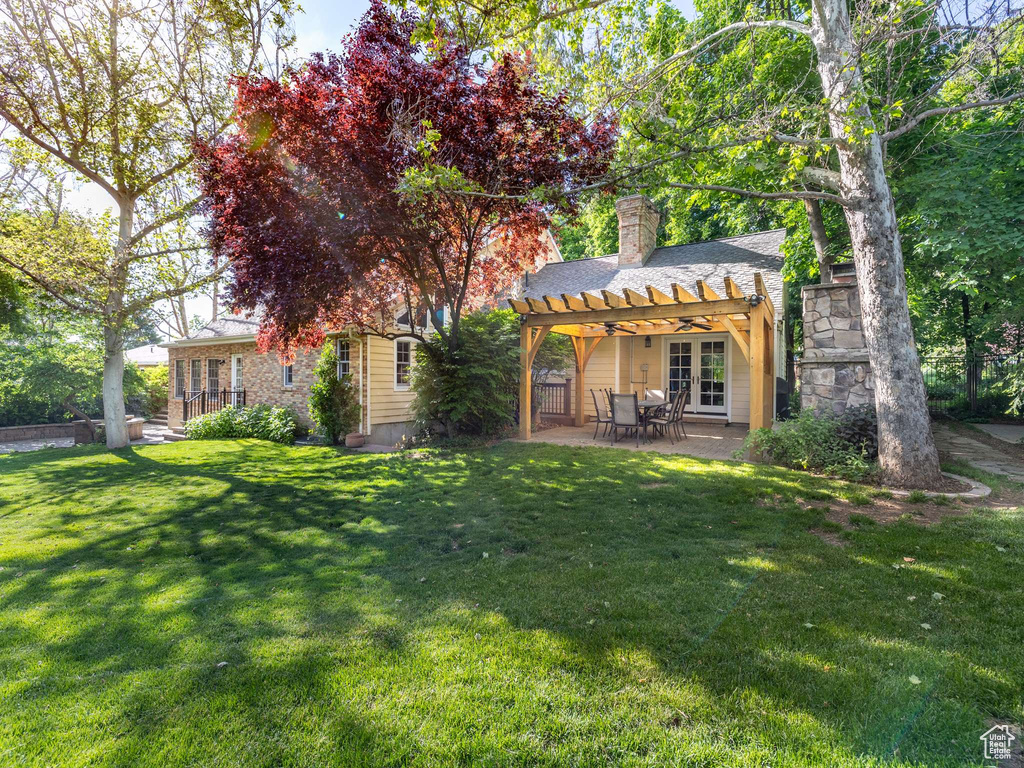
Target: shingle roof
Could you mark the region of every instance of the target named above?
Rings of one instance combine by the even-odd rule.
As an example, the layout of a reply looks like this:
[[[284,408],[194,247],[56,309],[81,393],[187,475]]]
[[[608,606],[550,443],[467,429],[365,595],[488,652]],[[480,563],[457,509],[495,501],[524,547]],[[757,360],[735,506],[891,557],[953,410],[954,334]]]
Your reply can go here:
[[[602,290],[620,294],[626,287],[643,294],[648,284],[671,296],[671,283],[678,283],[696,295],[696,280],[703,280],[720,295],[725,296],[724,279],[727,275],[736,281],[741,291],[748,294],[754,292],[753,274],[760,271],[777,313],[783,312],[783,281],[781,273],[783,258],[780,248],[786,236],[784,228],[730,238],[655,249],[643,266],[619,269],[617,254],[597,258],[551,263],[529,277],[523,296],[540,299],[545,295],[558,296],[563,293],[577,295],[584,291],[593,293]]]
[[[124,358],[141,366],[167,364],[168,360],[168,353],[166,349],[156,345],[145,345],[124,351]]]
[[[188,338],[180,341],[189,342],[205,339],[215,339],[223,337],[255,336],[259,326],[259,317],[250,316],[234,315],[229,314],[220,317],[212,321]]]

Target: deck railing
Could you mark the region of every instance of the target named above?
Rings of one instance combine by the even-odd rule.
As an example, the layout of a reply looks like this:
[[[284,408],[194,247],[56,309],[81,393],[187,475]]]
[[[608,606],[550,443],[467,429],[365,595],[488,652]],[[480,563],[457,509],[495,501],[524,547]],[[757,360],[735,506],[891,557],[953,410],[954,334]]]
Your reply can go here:
[[[183,401],[183,423],[190,419],[207,413],[219,411],[227,405],[246,406],[246,389],[231,390],[225,389],[210,391],[204,390],[185,390]]]
[[[538,404],[538,412],[543,416],[557,416],[572,417],[572,378],[567,378],[562,382],[548,381],[536,383],[534,391],[534,396]]]

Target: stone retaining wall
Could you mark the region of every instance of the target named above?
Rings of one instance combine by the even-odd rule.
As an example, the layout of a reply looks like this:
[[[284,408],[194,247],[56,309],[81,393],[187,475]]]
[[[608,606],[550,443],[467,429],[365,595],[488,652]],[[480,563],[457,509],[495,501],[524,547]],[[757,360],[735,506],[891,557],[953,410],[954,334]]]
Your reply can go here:
[[[50,439],[73,438],[76,444],[89,442],[89,432],[83,423],[68,422],[57,424],[46,424],[28,425],[0,428],[0,442],[4,443],[28,440],[45,440]]]
[[[804,330],[804,353],[800,363],[801,407],[819,413],[841,414],[847,407],[874,403],[873,380],[862,331],[859,292],[855,282],[845,282],[805,286],[802,290]]]

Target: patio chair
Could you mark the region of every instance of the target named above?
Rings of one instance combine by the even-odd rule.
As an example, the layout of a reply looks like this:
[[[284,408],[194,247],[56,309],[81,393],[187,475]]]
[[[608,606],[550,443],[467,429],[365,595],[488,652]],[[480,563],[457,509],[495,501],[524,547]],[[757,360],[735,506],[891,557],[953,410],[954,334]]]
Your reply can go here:
[[[640,431],[645,427],[640,415],[637,396],[635,392],[630,394],[611,394],[612,414],[611,432],[613,445],[617,440],[618,430],[625,429],[628,437],[630,431],[635,432],[637,448],[640,443]]]
[[[673,398],[666,414],[649,418],[647,423],[657,431],[668,435],[670,444],[674,445],[673,430],[678,435],[678,430],[682,422],[681,416],[683,408],[688,400],[689,394],[688,389],[677,392]]]
[[[682,438],[688,439],[685,429],[685,424],[683,419],[686,406],[689,404],[691,396],[691,388],[688,386],[681,390],[678,396],[681,402],[673,422],[673,427],[676,431],[678,437],[680,429],[682,433]]]
[[[607,434],[608,426],[613,422],[610,413],[609,408],[600,404],[596,391],[591,388],[592,399],[593,397],[596,415],[595,424],[595,433],[594,438],[596,441],[598,429],[602,424],[605,425],[603,436]]]
[[[646,389],[646,399],[651,399],[666,400],[664,390],[656,389]]]

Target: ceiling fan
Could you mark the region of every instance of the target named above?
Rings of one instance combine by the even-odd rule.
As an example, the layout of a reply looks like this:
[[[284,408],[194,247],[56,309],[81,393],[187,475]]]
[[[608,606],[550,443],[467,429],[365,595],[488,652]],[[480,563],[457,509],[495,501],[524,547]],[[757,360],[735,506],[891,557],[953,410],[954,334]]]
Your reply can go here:
[[[636,331],[630,330],[622,327],[617,323],[613,321],[606,321],[602,323],[605,327],[605,333],[609,336],[613,336],[617,331],[633,335],[636,335]]]
[[[696,327],[705,330],[711,330],[712,326],[705,323],[701,323],[689,320],[683,320],[680,325],[676,330],[676,332],[685,331],[689,331]]]

